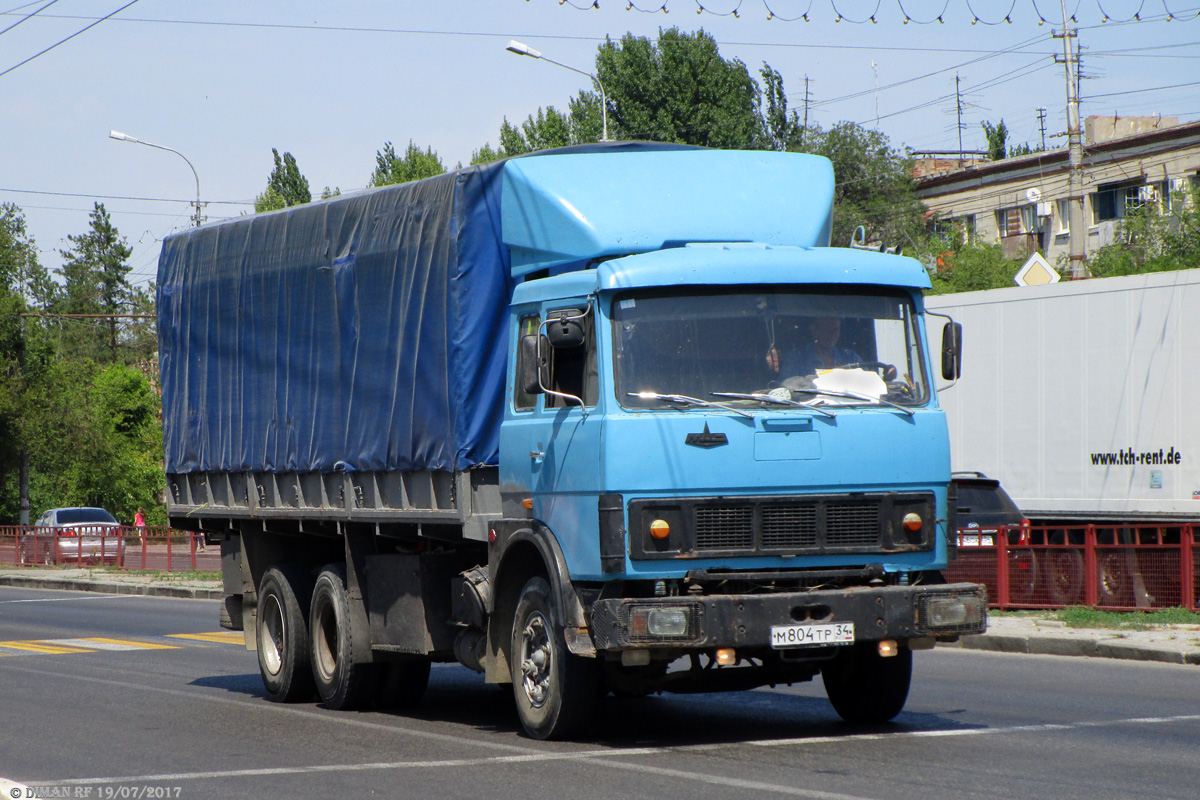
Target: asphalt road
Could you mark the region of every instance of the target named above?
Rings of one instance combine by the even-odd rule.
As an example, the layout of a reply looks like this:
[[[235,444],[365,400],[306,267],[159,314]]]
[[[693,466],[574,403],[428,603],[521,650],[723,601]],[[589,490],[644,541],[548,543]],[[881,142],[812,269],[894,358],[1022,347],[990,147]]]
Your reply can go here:
[[[906,711],[891,725],[860,729],[839,723],[817,683],[744,693],[605,701],[588,741],[540,743],[521,737],[508,693],[459,666],[435,667],[425,705],[416,715],[332,712],[313,704],[277,705],[263,699],[255,657],[215,625],[215,602],[0,588],[0,777],[31,785],[44,796],[224,798],[473,797],[665,798],[792,797],[939,800],[943,798],[1174,798],[1195,800],[1200,742],[1200,686],[1195,666],[989,653],[950,649],[917,654],[913,689]]]

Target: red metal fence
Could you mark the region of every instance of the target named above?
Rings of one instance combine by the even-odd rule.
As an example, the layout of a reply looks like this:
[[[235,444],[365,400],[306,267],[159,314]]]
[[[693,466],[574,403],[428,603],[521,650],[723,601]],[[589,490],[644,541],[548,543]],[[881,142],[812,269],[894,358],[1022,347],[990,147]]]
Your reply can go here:
[[[206,544],[198,534],[161,527],[136,528],[132,526],[74,529],[39,528],[32,526],[0,526],[0,566],[50,566],[73,567],[108,566],[129,570],[186,571],[216,571],[220,569],[220,546]]]
[[[1199,611],[1196,588],[1200,578],[1200,525],[1108,527],[1090,525],[1077,527],[1002,528],[998,531],[960,530],[958,556],[945,573],[948,580],[986,584],[991,607],[1002,609],[1058,608],[1079,605],[1108,610],[1145,610],[1180,607]]]

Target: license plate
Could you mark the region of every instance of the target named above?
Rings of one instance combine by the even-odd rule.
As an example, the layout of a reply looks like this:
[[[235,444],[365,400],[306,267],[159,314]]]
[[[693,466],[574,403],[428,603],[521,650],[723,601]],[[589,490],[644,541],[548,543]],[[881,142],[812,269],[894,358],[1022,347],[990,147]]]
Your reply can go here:
[[[829,624],[814,624],[775,626],[771,627],[771,647],[777,649],[797,647],[852,644],[855,640],[853,623],[833,623]]]

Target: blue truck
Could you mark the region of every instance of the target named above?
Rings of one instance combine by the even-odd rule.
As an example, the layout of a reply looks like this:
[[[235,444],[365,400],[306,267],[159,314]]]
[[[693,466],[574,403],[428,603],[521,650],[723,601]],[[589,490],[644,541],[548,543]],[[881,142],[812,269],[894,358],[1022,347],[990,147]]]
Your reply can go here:
[[[852,722],[885,722],[903,710],[915,651],[986,629],[986,595],[980,585],[946,583],[941,574],[952,554],[949,442],[924,324],[925,269],[901,255],[829,247],[834,179],[829,161],[816,156],[617,143],[539,153],[190,230],[165,240],[159,265],[158,307],[167,497],[171,525],[221,539],[225,627],[243,631],[273,701],[321,701],[330,708],[409,707],[423,699],[432,662],[459,662],[512,689],[520,722],[532,738],[581,735],[602,695],[736,690],[822,678],[836,713]],[[948,322],[936,365],[945,380],[959,371],[958,330]]]

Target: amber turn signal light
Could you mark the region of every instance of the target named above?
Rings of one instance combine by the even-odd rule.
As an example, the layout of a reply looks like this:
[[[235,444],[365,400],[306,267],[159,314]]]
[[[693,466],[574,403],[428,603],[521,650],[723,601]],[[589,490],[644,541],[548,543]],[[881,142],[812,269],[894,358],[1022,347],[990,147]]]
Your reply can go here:
[[[650,533],[653,538],[661,540],[668,538],[670,531],[670,525],[664,520],[660,519],[656,519],[649,526]]]

